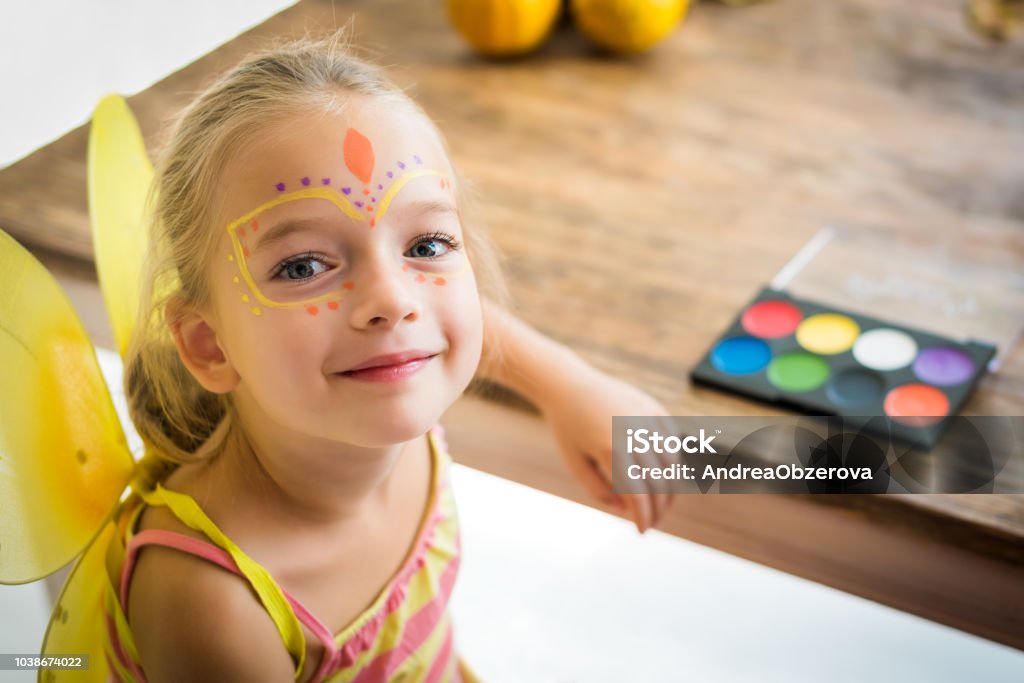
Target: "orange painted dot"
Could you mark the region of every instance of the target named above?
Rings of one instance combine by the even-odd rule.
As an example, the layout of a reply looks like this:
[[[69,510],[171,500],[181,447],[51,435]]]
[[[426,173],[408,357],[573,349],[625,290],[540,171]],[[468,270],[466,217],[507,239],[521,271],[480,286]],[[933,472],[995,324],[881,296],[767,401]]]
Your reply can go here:
[[[354,287],[354,283],[350,281],[347,281],[342,285],[344,289],[349,290],[353,289]]]
[[[244,237],[245,235],[245,229],[244,227],[240,227],[238,230],[238,232],[239,236]]]
[[[416,278],[415,278],[417,282],[424,282],[426,281],[426,277],[421,273],[422,274],[417,274]]]
[[[442,286],[446,284],[446,282],[445,278],[441,277],[436,277],[434,280],[434,284],[437,285]]]
[[[366,188],[363,189],[363,193],[364,195],[368,195],[370,194],[370,190]]]
[[[376,219],[375,217],[371,217],[369,224],[371,228],[375,227],[376,223]]]
[[[318,314],[319,310],[317,306],[312,305],[307,307],[306,309],[309,314],[314,316]]]
[[[338,308],[338,302],[334,301],[329,301],[327,304],[328,308],[332,310],[337,310]]]
[[[251,227],[254,232],[258,230],[258,223],[256,220],[252,220]]]
[[[366,209],[368,212],[372,212],[374,211],[374,207],[372,206],[367,206]]]
[[[246,257],[250,256],[249,255],[249,251],[247,247],[243,247],[243,255]]]

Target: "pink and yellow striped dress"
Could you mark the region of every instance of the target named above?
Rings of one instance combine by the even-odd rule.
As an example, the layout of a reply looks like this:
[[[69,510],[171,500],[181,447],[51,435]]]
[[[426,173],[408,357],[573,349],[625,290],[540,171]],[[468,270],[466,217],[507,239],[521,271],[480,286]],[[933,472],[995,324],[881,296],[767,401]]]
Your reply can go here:
[[[432,463],[430,496],[417,538],[402,567],[378,595],[373,604],[346,627],[334,636],[310,611],[280,587],[270,574],[246,555],[212,523],[191,497],[156,486],[150,490],[137,492],[126,502],[117,533],[108,552],[108,588],[105,595],[106,655],[115,681],[140,682],[147,681],[125,616],[129,584],[139,551],[147,545],[167,546],[202,557],[249,581],[273,620],[296,664],[296,681],[312,663],[305,661],[305,645],[300,623],[306,626],[323,644],[325,651],[312,680],[361,683],[384,681],[474,683],[478,680],[454,651],[452,626],[447,605],[459,566],[460,546],[457,515],[448,477],[451,462],[439,426],[428,434]],[[185,524],[206,534],[210,543],[166,530],[134,531],[146,503],[166,505]]]

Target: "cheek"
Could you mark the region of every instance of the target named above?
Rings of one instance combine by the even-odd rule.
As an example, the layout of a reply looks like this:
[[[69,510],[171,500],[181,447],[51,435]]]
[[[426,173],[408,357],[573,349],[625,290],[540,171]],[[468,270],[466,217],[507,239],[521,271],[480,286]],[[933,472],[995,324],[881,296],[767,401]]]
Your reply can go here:
[[[482,341],[482,330],[483,326],[480,300],[475,281],[471,272],[464,276],[451,279],[445,286],[436,288],[435,297],[449,331],[453,344],[457,344],[470,354],[478,358]]]
[[[318,364],[324,357],[324,350],[317,346],[330,336],[322,329],[328,321],[313,318],[301,308],[281,309],[263,307],[260,315],[255,315],[241,302],[229,302],[223,317],[226,328],[231,330],[227,340],[229,352],[237,371],[244,381],[278,387],[294,383],[302,373],[309,373],[311,363]]]

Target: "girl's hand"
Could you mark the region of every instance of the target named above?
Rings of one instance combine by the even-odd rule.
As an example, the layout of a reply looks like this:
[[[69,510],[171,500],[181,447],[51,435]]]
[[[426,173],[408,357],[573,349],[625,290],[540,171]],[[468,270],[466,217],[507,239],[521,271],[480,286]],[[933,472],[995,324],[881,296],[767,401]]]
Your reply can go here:
[[[563,367],[559,382],[542,395],[533,397],[552,426],[562,454],[572,474],[597,499],[630,516],[641,533],[659,523],[671,504],[673,494],[667,493],[667,482],[660,480],[636,481],[637,493],[613,493],[612,488],[612,416],[650,416],[654,424],[649,427],[667,433],[674,433],[667,419],[668,412],[657,400],[634,386],[600,371],[577,358],[576,362]],[[629,455],[624,453],[619,455],[632,461],[619,465],[665,466],[671,463],[659,461],[657,454]]]
[[[536,405],[550,422],[569,470],[594,497],[617,510],[627,512],[642,533],[658,523],[668,508],[671,500],[666,480],[650,480],[631,482],[636,488],[634,493],[613,493],[612,488],[612,416],[651,416],[653,423],[649,428],[668,433],[674,433],[664,407],[648,394],[591,366],[569,349],[530,327],[506,310],[485,299],[483,305],[485,328],[490,332],[485,337],[485,346],[497,346],[499,360],[481,368],[481,377],[513,389]],[[668,466],[672,461],[660,461],[657,455],[621,455],[643,466]]]

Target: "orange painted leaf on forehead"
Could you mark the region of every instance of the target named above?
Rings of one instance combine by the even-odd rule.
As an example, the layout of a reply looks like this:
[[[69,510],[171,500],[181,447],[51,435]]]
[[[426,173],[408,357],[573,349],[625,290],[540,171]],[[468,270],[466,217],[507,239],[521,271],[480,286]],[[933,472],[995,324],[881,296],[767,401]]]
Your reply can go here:
[[[371,180],[375,161],[373,149],[369,139],[354,129],[348,128],[344,142],[344,154],[346,166],[355,176],[363,182],[369,184]]]

